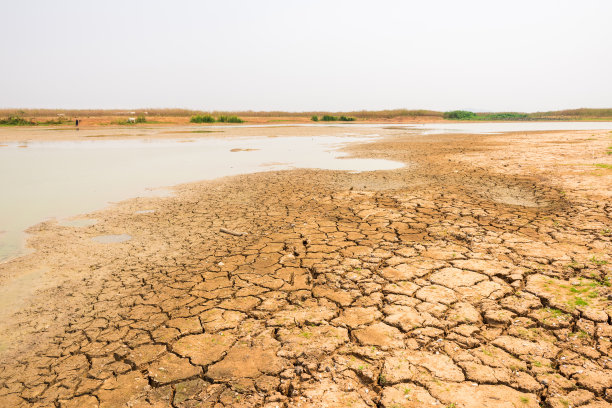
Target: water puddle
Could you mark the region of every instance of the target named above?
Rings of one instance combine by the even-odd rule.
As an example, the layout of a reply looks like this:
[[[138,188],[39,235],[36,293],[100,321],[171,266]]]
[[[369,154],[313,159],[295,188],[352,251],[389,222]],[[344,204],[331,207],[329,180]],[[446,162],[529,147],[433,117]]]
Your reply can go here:
[[[75,219],[73,220],[65,220],[58,223],[60,226],[69,227],[86,227],[95,225],[98,221],[95,219]]]
[[[62,219],[97,210],[110,203],[133,197],[161,197],[170,195],[173,191],[159,187],[247,173],[298,168],[317,168],[334,170],[367,171],[401,168],[404,164],[385,160],[352,159],[338,149],[350,143],[371,141],[374,137],[317,136],[313,137],[281,137],[272,139],[261,137],[206,138],[190,140],[188,144],[181,140],[151,139],[94,140],[46,142],[28,141],[28,149],[18,149],[22,143],[15,142],[0,150],[0,190],[3,196],[0,202],[0,229],[8,233],[0,235],[0,262],[24,253],[25,230],[36,223],[53,218]],[[62,221],[61,225],[75,227],[88,225],[87,221]],[[262,167],[263,163],[275,165]]]
[[[115,235],[105,235],[97,236],[90,239],[93,241],[99,243],[105,244],[116,243],[120,243],[125,242],[131,239],[131,235],[127,234],[117,234]]]

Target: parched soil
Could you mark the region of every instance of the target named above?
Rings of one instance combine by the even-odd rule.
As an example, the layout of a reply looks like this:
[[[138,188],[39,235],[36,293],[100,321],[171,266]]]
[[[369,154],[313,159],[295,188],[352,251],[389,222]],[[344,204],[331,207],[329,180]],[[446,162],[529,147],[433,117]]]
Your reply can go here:
[[[608,131],[494,135],[415,136],[394,132],[383,140],[350,148],[355,156],[395,159],[409,164],[402,170],[357,173],[311,170],[260,173],[177,187],[176,197],[130,200],[89,216],[100,220],[95,226],[76,228],[49,222],[33,227],[30,243],[37,252],[0,266],[4,294],[17,282],[25,297],[8,302],[18,313],[4,313],[0,322],[0,407],[53,407],[434,407],[608,407],[612,401],[611,316],[612,169],[592,164],[612,164]],[[103,234],[131,234],[132,240],[117,244],[97,244],[89,238]]]

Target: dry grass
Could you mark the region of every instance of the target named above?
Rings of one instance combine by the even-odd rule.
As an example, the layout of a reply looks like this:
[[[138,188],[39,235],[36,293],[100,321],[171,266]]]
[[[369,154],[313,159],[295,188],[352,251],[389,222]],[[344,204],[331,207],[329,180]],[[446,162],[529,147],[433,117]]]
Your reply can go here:
[[[327,115],[354,117],[362,119],[384,118],[425,116],[442,117],[442,112],[431,111],[427,110],[408,110],[404,109],[371,111],[364,110],[360,111],[338,112],[319,111],[303,112],[263,111],[208,111],[181,109],[130,109],[126,110],[112,109],[108,110],[98,109],[24,109],[14,108],[12,109],[0,109],[0,117],[7,117],[11,115],[18,115],[24,117],[51,117],[62,114],[68,117],[134,116],[140,114],[144,114],[151,117],[182,117],[205,114],[215,116],[273,117],[310,117],[314,115],[320,116]]]
[[[612,119],[612,108],[600,109],[581,108],[579,109],[572,109],[556,111],[541,112],[537,112],[529,114],[530,118],[539,119],[577,119],[581,120],[588,119]]]
[[[288,112],[282,111],[209,111],[174,108],[112,109],[32,109],[6,108],[0,110],[0,118],[5,118],[11,116],[18,116],[26,118],[52,118],[62,114],[67,118],[100,117],[132,117],[143,114],[147,117],[190,117],[196,115],[228,116],[271,118],[283,117],[288,118],[309,118],[313,116],[323,117],[324,115],[354,117],[359,120],[368,120],[402,118],[411,118],[426,117],[443,119],[444,112],[429,110],[412,110],[404,109],[382,110],[340,111],[339,112],[321,111]],[[603,119],[612,120],[612,109],[594,109],[583,108],[554,111],[528,113],[528,120],[572,120]],[[491,112],[486,115],[495,115],[495,112]]]

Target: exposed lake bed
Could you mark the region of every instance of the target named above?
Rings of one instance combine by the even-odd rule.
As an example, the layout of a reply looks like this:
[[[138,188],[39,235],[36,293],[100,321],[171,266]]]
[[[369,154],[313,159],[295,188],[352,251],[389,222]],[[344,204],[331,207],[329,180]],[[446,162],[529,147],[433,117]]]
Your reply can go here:
[[[411,134],[468,133],[488,134],[502,132],[600,129],[612,129],[611,122],[521,122],[515,123],[451,123],[378,125],[374,124],[334,125],[297,125],[207,126],[216,130],[189,130],[185,127],[156,127],[132,129],[86,129],[79,131],[64,128],[34,129],[0,129],[0,140],[8,141],[4,146],[8,148],[0,152],[0,188],[5,198],[0,203],[0,226],[5,232],[0,238],[0,262],[25,253],[25,229],[46,219],[68,217],[101,208],[109,203],[132,197],[162,194],[159,189],[171,185],[265,170],[269,171],[293,168],[314,168],[351,171],[389,170],[403,165],[382,159],[347,159],[340,149],[351,144],[372,141],[381,136],[373,131],[398,130]],[[166,138],[180,136],[186,132],[208,132],[219,133],[186,141]]]
[[[413,130],[348,127],[324,131],[340,139],[322,149],[342,149],[343,158],[330,154],[333,163],[359,159],[392,162],[395,167],[354,172],[349,165],[335,169],[308,168],[283,152],[254,161],[252,171],[177,186],[164,197],[134,197],[104,208],[100,205],[68,224],[49,220],[28,229],[33,253],[0,265],[0,282],[16,285],[26,299],[12,305],[21,312],[2,321],[2,381],[10,391],[0,396],[0,401],[88,404],[204,404],[210,398],[228,405],[277,404],[315,406],[346,404],[389,407],[406,402],[406,387],[427,407],[473,400],[494,404],[501,399],[517,406],[536,407],[542,399],[552,404],[580,396],[591,404],[607,404],[609,340],[610,217],[608,205],[612,188],[610,169],[595,164],[612,164],[606,150],[612,143],[609,130],[514,132],[497,135],[429,134]],[[233,147],[225,143],[218,151],[243,160],[266,151],[269,146],[249,139]],[[297,138],[319,137],[320,127],[298,128],[290,144],[306,155]],[[93,242],[96,236],[130,236],[129,241],[107,243]],[[293,130],[271,130],[269,141],[283,141]],[[289,163],[262,173],[261,163]],[[496,380],[478,377],[493,370]],[[161,151],[174,146],[163,140]],[[333,132],[358,133],[343,137]]]

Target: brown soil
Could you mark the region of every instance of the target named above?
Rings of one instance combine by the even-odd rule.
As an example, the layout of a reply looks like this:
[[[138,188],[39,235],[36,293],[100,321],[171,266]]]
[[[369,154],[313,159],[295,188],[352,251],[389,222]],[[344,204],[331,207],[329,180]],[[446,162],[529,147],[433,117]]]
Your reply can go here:
[[[611,141],[609,132],[551,132],[534,134],[413,136],[390,130],[386,139],[349,149],[357,157],[393,158],[410,164],[402,170],[360,173],[302,170],[253,174],[179,186],[174,197],[130,200],[86,217],[101,220],[97,225],[83,228],[62,227],[51,221],[32,228],[30,244],[36,252],[0,266],[2,287],[29,282],[14,314],[5,313],[0,321],[0,406],[131,407],[524,407],[608,407],[612,401],[611,292],[612,170],[592,164],[612,164],[612,156],[604,154]],[[120,244],[96,244],[89,239],[97,234],[130,234],[134,239]],[[219,232],[221,228],[248,233],[238,236]]]

